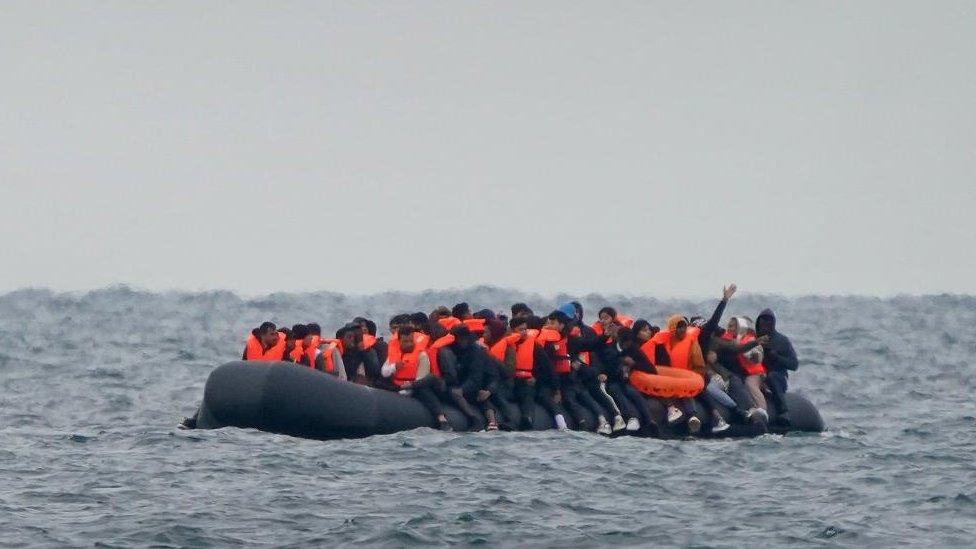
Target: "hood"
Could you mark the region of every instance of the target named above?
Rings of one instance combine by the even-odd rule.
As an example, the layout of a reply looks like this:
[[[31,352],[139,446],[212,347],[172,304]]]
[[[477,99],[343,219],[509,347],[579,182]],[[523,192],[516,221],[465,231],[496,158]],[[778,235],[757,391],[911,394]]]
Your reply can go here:
[[[738,316],[736,317],[738,329],[736,334],[734,334],[737,339],[741,338],[746,335],[750,333],[755,333],[754,326],[752,320],[747,317],[743,316]]]
[[[679,314],[675,314],[667,319],[666,328],[669,331],[673,332],[678,324],[679,322],[683,321],[687,322],[684,316]]]
[[[768,319],[772,322],[772,327],[771,332],[776,332],[776,318],[774,313],[771,309],[767,308],[760,312],[756,319],[756,325],[758,326],[760,319]],[[763,335],[762,333],[758,335]]]
[[[567,303],[560,306],[557,310],[563,313],[572,320],[576,318],[576,309],[571,303]]]

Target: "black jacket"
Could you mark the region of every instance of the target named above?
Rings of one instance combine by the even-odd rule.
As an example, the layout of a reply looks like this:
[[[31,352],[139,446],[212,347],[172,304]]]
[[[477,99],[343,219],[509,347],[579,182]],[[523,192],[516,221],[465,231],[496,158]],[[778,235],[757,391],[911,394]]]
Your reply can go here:
[[[608,340],[598,354],[600,357],[600,368],[599,373],[606,374],[609,382],[625,382],[623,375],[624,369],[624,358],[629,357],[634,361],[633,370],[643,371],[650,373],[656,373],[656,370],[641,350],[635,346],[625,350],[619,348],[615,340]]]
[[[463,348],[456,344],[450,346],[457,359],[459,377],[462,389],[465,394],[470,394],[482,390],[487,390],[493,393],[497,392],[497,387],[499,376],[497,365],[493,364],[486,350],[479,345],[472,343],[467,348]]]
[[[764,358],[763,363],[768,371],[785,372],[798,370],[798,361],[797,356],[789,338],[776,330],[776,317],[771,309],[765,309],[757,316],[757,326],[760,319],[765,318],[771,320],[772,328],[768,333],[761,333],[757,332],[757,336],[768,335],[770,340],[764,350]]]

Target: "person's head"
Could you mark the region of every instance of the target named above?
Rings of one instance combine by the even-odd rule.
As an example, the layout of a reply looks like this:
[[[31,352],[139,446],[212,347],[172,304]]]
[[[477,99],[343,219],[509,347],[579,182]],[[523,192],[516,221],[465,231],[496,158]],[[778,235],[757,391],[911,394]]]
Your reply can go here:
[[[366,333],[372,336],[376,336],[377,330],[377,326],[375,322],[366,318],[364,328]]]
[[[699,316],[694,316],[689,319],[689,325],[699,328],[703,328],[707,322],[703,317]]]
[[[717,362],[717,354],[714,350],[709,350],[706,355],[706,360],[708,364],[716,364]]]
[[[260,341],[263,346],[269,347],[275,344],[278,340],[277,329],[275,323],[269,322],[264,322],[258,327],[252,330],[252,334]]]
[[[738,316],[737,319],[738,330],[737,335],[740,337],[750,334],[755,335],[755,331],[753,322],[751,318],[746,316]]]
[[[673,340],[678,341],[682,340],[685,337],[688,325],[687,319],[681,315],[672,315],[667,322],[667,329],[671,332]]]
[[[306,325],[309,336],[321,336],[321,328],[319,324],[315,323],[310,323]]]
[[[355,317],[352,321],[352,323],[358,325],[361,331],[364,335],[368,333],[367,324],[367,319],[364,317]]]
[[[539,330],[543,328],[545,321],[540,317],[533,315],[529,316],[525,318],[527,328],[530,329]]]
[[[568,324],[573,324],[577,320],[577,312],[575,307],[570,303],[565,303],[559,306],[556,311],[562,313],[568,320]]]
[[[336,331],[336,338],[341,340],[344,349],[348,350],[357,348],[362,336],[361,329],[356,325],[348,324]]]
[[[309,337],[309,330],[307,325],[301,324],[294,324],[292,327],[292,331],[296,340],[304,340]]]
[[[410,321],[410,314],[401,313],[393,316],[390,320],[389,323],[391,334],[396,332],[400,328],[407,325]]]
[[[606,326],[616,319],[617,315],[616,311],[613,307],[605,306],[599,310],[598,314],[598,318],[601,324]]]
[[[577,318],[581,323],[584,316],[584,312],[583,307],[579,301],[571,301],[570,304],[574,307],[576,320]]]
[[[461,302],[454,305],[451,310],[451,315],[461,320],[465,320],[472,317],[470,307],[468,303],[464,302]]]
[[[421,312],[416,312],[411,314],[409,318],[409,322],[410,326],[414,328],[415,331],[420,331],[426,333],[429,328],[429,317],[425,313]]]
[[[430,334],[431,341],[435,341],[440,338],[448,334],[449,330],[443,325],[437,322],[431,322],[429,336]]]
[[[739,326],[738,317],[732,317],[728,319],[726,330],[732,337],[736,337],[738,334],[738,330]]]
[[[776,319],[774,314],[771,309],[765,309],[757,316],[756,321],[755,331],[758,336],[766,335],[770,335],[774,333],[776,329]]]
[[[506,333],[506,324],[502,321],[495,318],[486,319],[484,336],[485,342],[490,345],[500,340]]]
[[[511,306],[511,311],[513,319],[516,318],[532,316],[533,312],[531,308],[526,304],[522,302],[518,302]]]
[[[413,352],[415,345],[414,338],[415,330],[410,327],[405,327],[399,330],[398,336],[401,353],[408,353]]]
[[[462,324],[460,324],[452,328],[450,333],[454,336],[455,340],[454,346],[462,350],[470,348],[474,343],[474,336],[468,327]]]
[[[286,355],[291,352],[294,348],[295,344],[295,339],[293,334],[289,328],[285,327],[280,327],[282,328],[278,328],[277,333],[284,335],[285,339],[285,353]]]
[[[528,329],[527,322],[527,317],[513,317],[509,322],[509,329],[513,332],[523,332]]]
[[[651,339],[652,335],[650,332],[650,323],[645,319],[639,319],[634,322],[631,328],[639,344]]]
[[[451,316],[451,310],[445,306],[442,305],[437,307],[430,313],[429,318],[433,323],[443,318]]]
[[[476,319],[483,319],[487,320],[496,318],[494,312],[489,309],[482,309],[472,314],[472,317]]]
[[[569,328],[571,320],[566,314],[566,313],[560,310],[556,310],[549,314],[547,318],[546,326],[555,330],[561,333],[565,332]]]
[[[617,330],[615,338],[620,347],[625,350],[632,348],[636,343],[636,338],[632,329],[622,326]]]

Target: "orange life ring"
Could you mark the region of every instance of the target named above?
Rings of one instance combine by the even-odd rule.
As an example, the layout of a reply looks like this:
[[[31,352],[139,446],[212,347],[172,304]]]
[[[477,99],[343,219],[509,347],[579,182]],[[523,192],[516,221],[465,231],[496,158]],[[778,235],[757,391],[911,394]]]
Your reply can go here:
[[[652,397],[665,398],[690,398],[699,394],[704,389],[704,381],[701,375],[691,370],[660,366],[656,366],[657,375],[639,371],[631,371],[629,379],[631,384],[641,392]]]

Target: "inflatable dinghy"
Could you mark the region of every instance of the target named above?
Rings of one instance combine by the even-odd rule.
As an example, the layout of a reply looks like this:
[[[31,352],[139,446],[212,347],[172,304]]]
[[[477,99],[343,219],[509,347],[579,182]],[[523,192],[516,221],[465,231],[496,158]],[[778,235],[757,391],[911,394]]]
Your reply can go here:
[[[384,390],[358,385],[312,369],[290,363],[278,363],[235,361],[220,366],[211,373],[206,383],[203,401],[197,415],[196,428],[211,429],[232,426],[319,440],[364,437],[435,426],[434,418],[417,399]],[[817,409],[803,396],[793,393],[785,393],[792,423],[788,429],[767,426],[766,421],[755,414],[748,425],[736,424],[719,436],[753,436],[767,432],[822,432],[826,428]],[[467,417],[454,407],[444,404],[445,413],[454,431],[467,431],[471,426]],[[552,417],[540,406],[536,405],[534,412],[535,429],[543,430],[553,428]],[[666,425],[664,407],[658,399],[647,399],[660,425]],[[673,431],[665,427],[655,434],[662,437],[687,436],[680,428]],[[699,409],[699,417],[708,419],[710,415]],[[589,417],[586,424],[595,427],[594,418]],[[707,436],[708,426],[704,425],[701,436]],[[771,417],[775,418],[775,410],[771,410]]]

